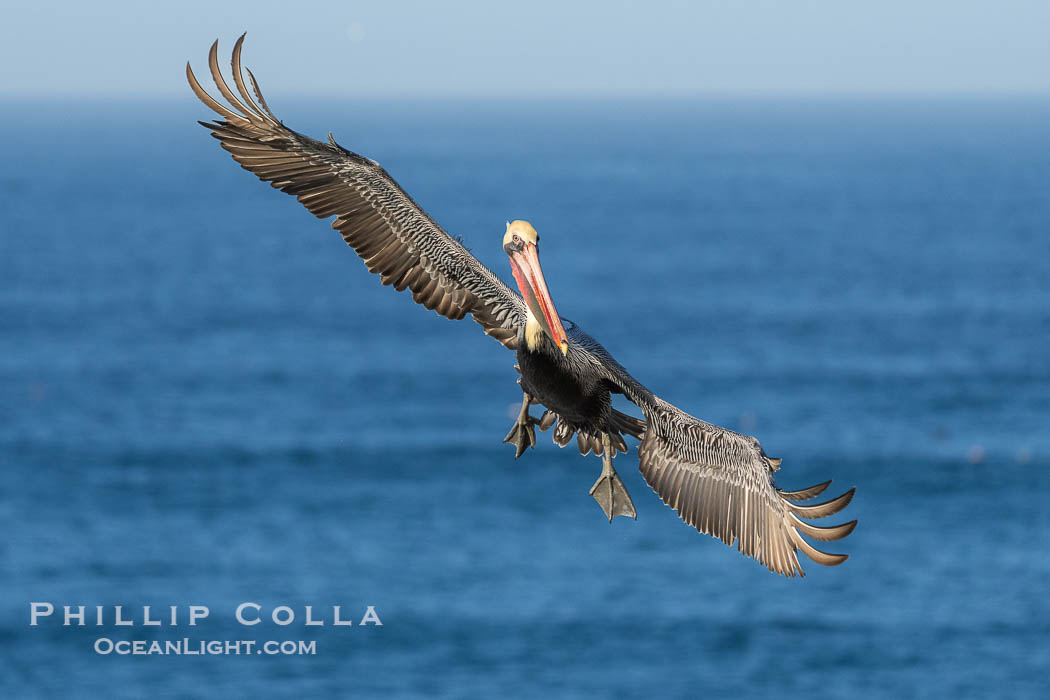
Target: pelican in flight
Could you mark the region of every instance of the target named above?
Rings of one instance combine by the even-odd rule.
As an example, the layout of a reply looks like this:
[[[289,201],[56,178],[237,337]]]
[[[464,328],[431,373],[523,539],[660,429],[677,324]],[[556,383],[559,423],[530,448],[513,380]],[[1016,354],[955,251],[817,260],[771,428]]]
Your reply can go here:
[[[707,423],[666,402],[633,378],[599,343],[557,312],[540,266],[538,231],[526,220],[510,221],[501,238],[520,296],[429,217],[377,162],[340,147],[329,133],[327,144],[287,128],[272,112],[249,70],[250,93],[241,66],[242,34],[232,51],[232,75],[236,92],[224,80],[217,61],[217,42],[210,47],[209,70],[225,105],[204,91],[187,63],[186,76],[196,96],[221,118],[202,123],[242,167],[296,199],[318,218],[327,219],[370,270],[398,291],[410,290],[414,301],[451,320],[471,316],[487,333],[516,354],[522,398],[520,411],[505,441],[515,446],[515,459],[536,443],[535,428],[553,429],[553,440],[563,447],[575,436],[581,454],[601,457],[602,471],[590,491],[610,522],[617,516],[637,517],[633,501],[612,464],[615,454],[627,451],[625,435],[639,440],[639,468],[647,483],[683,521],[785,576],[803,575],[798,552],[825,566],[841,564],[848,555],[820,552],[803,537],[826,541],[843,539],[855,528],[856,521],[823,528],[806,521],[835,514],[851,501],[854,489],[821,504],[810,501],[828,487],[830,481],[796,491],[779,490],[773,478],[782,461],[766,455],[757,439]],[[612,408],[611,395],[622,394],[643,413],[643,421]],[[529,414],[534,403],[547,409],[539,419]]]

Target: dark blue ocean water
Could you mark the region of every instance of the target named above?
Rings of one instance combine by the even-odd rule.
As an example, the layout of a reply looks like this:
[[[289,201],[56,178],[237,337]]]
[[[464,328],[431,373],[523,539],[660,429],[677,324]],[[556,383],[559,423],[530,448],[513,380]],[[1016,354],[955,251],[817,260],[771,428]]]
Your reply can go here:
[[[449,323],[380,285],[329,227],[237,167],[193,120],[208,115],[188,98],[168,103],[7,102],[1,111],[6,151],[0,163],[0,683],[4,697],[380,696],[637,697],[1034,697],[1046,692],[1050,664],[1050,101],[828,101],[309,103],[270,99],[289,125],[339,141],[381,161],[434,217],[509,280],[499,242],[507,219],[528,218],[543,235],[542,261],[558,309],[593,334],[650,388],[698,416],[758,436],[769,454],[784,458],[778,484],[795,489],[830,478],[859,490],[844,516],[861,520],[854,535],[828,548],[853,555],[841,568],[809,567],[803,580],[784,580],[678,521],[641,481],[633,449],[616,463],[637,503],[639,519],[608,524],[587,492],[601,464],[548,441],[516,462],[502,439],[519,398],[511,356],[469,321]],[[130,627],[95,627],[29,626],[30,601],[123,607],[141,620],[141,606],[208,605],[212,615],[197,627]],[[118,640],[300,639],[316,641],[316,656],[101,656],[91,646],[100,636]],[[294,607],[300,618],[290,627],[237,625],[232,609],[243,601]],[[357,620],[373,604],[384,626],[332,628],[333,604]],[[300,625],[307,604],[330,620],[324,628]]]

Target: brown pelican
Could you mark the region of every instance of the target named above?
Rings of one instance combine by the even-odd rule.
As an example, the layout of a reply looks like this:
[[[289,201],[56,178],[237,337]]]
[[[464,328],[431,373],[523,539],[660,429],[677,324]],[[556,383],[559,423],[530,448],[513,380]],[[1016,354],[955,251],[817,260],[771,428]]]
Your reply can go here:
[[[332,224],[373,273],[400,292],[409,288],[415,301],[449,319],[461,319],[469,314],[488,334],[516,353],[522,396],[521,410],[505,441],[514,444],[516,458],[535,443],[535,426],[545,431],[554,425],[553,440],[564,447],[575,434],[580,453],[601,456],[603,470],[590,492],[610,521],[616,516],[636,517],[635,505],[612,464],[615,453],[627,451],[624,435],[639,439],[640,470],[649,485],[686,522],[785,576],[803,575],[798,552],[825,566],[841,564],[848,556],[817,551],[802,535],[825,541],[842,539],[852,531],[857,521],[822,528],[802,520],[833,515],[849,504],[855,489],[822,504],[803,504],[824,491],[831,481],[795,491],[780,491],[772,479],[782,460],[767,457],[757,439],[704,422],[667,403],[636,381],[602,346],[573,323],[558,316],[538,260],[539,235],[529,222],[518,220],[507,223],[502,244],[521,295],[516,294],[425,213],[377,162],[340,147],[329,134],[326,144],[285,127],[270,110],[251,71],[246,71],[253,93],[248,92],[241,67],[242,34],[231,55],[235,93],[224,80],[217,63],[217,42],[210,47],[209,64],[216,87],[228,104],[221,104],[201,87],[187,63],[187,78],[197,97],[222,118],[204,125],[242,167],[297,199],[318,218],[336,217]],[[611,394],[622,394],[640,409],[644,422],[611,407]],[[538,420],[528,412],[531,404],[542,404],[547,410]]]

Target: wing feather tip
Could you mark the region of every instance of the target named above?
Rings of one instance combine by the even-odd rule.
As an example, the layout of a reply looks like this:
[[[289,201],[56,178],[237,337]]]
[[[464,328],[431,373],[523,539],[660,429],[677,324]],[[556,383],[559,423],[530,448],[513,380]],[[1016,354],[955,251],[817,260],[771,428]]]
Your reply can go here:
[[[806,488],[793,491],[780,491],[781,497],[790,500],[794,500],[803,501],[811,499],[824,492],[831,484],[833,480],[826,481]]]
[[[835,514],[845,508],[852,500],[857,487],[853,487],[836,498],[822,503],[810,505],[801,505],[785,501],[787,508],[794,513],[800,516],[808,518],[820,518]]]
[[[836,526],[816,526],[802,520],[794,513],[789,511],[788,514],[792,522],[792,526],[808,536],[821,541],[835,541],[843,539],[851,534],[859,523],[856,519]]]
[[[806,541],[795,527],[788,527],[791,539],[799,550],[816,563],[825,566],[837,566],[846,561],[850,556],[846,554],[828,553],[817,549]]]
[[[235,43],[231,58],[231,66],[235,83],[239,94],[251,112],[250,117],[264,118],[259,107],[252,99],[244,83],[241,66],[241,54],[245,37],[247,33],[245,30],[240,36]]]

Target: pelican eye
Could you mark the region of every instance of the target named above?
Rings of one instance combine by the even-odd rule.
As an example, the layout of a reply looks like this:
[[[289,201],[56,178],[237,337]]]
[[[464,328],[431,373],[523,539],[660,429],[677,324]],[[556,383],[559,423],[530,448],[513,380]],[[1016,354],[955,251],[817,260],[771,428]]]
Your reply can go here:
[[[519,245],[522,241],[519,235],[518,234],[514,234],[512,238],[513,242]]]

